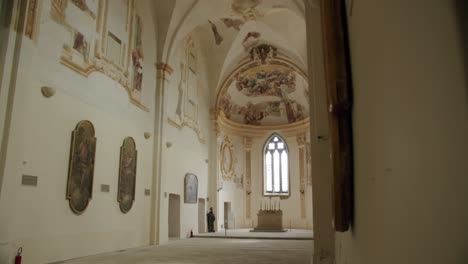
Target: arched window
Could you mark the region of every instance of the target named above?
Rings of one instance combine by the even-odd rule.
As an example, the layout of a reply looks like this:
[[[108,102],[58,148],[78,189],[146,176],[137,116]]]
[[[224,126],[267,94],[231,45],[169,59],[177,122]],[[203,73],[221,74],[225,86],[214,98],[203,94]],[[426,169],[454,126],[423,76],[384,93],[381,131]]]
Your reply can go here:
[[[272,134],[267,140],[264,146],[263,158],[264,164],[264,195],[289,195],[289,164],[288,149],[285,141],[277,134]]]

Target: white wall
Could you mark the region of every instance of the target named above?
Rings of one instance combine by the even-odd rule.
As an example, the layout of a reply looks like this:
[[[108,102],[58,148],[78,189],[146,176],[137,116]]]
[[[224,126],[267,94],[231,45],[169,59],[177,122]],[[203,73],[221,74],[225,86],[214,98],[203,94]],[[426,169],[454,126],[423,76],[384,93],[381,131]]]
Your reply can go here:
[[[173,74],[169,76],[169,78],[164,89],[165,95],[165,106],[163,120],[163,138],[161,184],[160,223],[160,244],[168,243],[168,198],[163,193],[173,193],[181,196],[181,225],[180,238],[188,238],[191,229],[196,235],[198,232],[198,204],[194,204],[184,203],[184,178],[187,173],[192,173],[196,175],[198,179],[198,198],[208,198],[208,179],[209,167],[206,161],[209,157],[209,146],[208,142],[200,142],[197,133],[191,128],[186,126],[179,128],[169,124],[167,119],[179,120],[176,113],[179,97],[179,88],[181,77],[181,70],[180,65],[184,60],[184,42],[180,42],[178,47],[170,57],[168,63],[174,70]],[[209,90],[207,85],[206,66],[202,58],[199,55],[197,78],[197,83],[192,83],[193,87],[198,86],[198,125],[201,132],[206,140],[210,138]],[[197,49],[199,49],[197,38],[194,38]],[[172,144],[170,147],[165,146],[168,141]]]
[[[269,204],[271,200],[263,195],[263,149],[265,141],[276,131],[272,131],[262,137],[254,138],[252,146],[251,155],[251,217],[247,218],[245,212],[246,208],[245,177],[244,178],[244,188],[237,187],[232,181],[223,181],[223,188],[218,194],[219,203],[218,208],[218,229],[221,229],[221,225],[224,225],[224,202],[231,202],[232,211],[235,216],[235,228],[252,228],[257,226],[257,214],[260,209],[260,202],[263,209],[265,203]],[[290,183],[290,191],[291,195],[286,199],[280,200],[280,204],[283,214],[283,228],[308,229],[312,229],[313,225],[312,216],[312,186],[306,183],[305,196],[305,217],[301,216],[300,178],[299,169],[299,149],[296,137],[283,137],[287,144],[289,149]],[[240,173],[244,172],[244,147],[242,141],[242,137],[236,136],[230,136],[234,149],[235,156],[238,161],[238,166],[241,166]],[[279,201],[277,196],[272,199],[272,204]],[[307,171],[304,171],[306,177]],[[223,177],[219,176],[220,180]]]
[[[217,174],[218,180],[222,181],[222,189],[218,193],[218,207],[215,213],[217,216],[217,224],[218,230],[223,229],[225,225],[224,210],[224,202],[231,202],[231,220],[228,224],[228,229],[250,227],[251,219],[246,219],[245,210],[246,210],[245,199],[245,190],[244,185],[240,185],[234,182],[234,180],[223,180],[221,173],[221,165],[218,165],[219,169]],[[245,158],[244,153],[243,137],[237,136],[228,136],[233,146],[233,168],[234,178],[243,179],[245,185],[244,165]],[[220,152],[223,140],[224,133],[220,133],[218,136],[218,144],[217,151]],[[219,159],[221,159],[221,153],[218,153]]]
[[[306,185],[305,197],[306,218],[301,217],[300,181],[299,166],[299,150],[296,137],[283,137],[283,138],[288,146],[289,154],[290,184],[290,197],[281,201],[280,205],[283,212],[283,227],[286,228],[292,227],[298,229],[312,229],[312,212],[311,185]],[[255,139],[252,148],[252,195],[252,216],[255,226],[257,225],[257,214],[260,209],[260,201],[269,201],[269,198],[263,196],[263,149],[265,141],[270,137],[273,131],[261,138]],[[273,200],[278,200],[278,198],[274,198]]]
[[[355,193],[355,216],[354,225],[351,232],[337,235],[336,254],[337,263],[357,264],[432,263],[460,264],[468,261],[467,245],[468,241],[468,205],[466,198],[468,183],[468,165],[467,161],[468,137],[468,79],[466,1],[454,1],[424,0],[408,1],[404,0],[384,1],[361,0],[355,1],[349,21],[354,92],[354,113]]]
[[[70,34],[63,27],[50,19],[50,1],[43,1],[38,39],[34,41],[24,37],[22,44],[12,114],[12,118],[2,190],[0,200],[0,245],[12,249],[23,246],[23,263],[43,263],[146,245],[149,239],[150,201],[148,196],[144,196],[144,188],[150,188],[152,171],[153,141],[144,139],[143,132],[153,132],[154,108],[152,99],[145,101],[151,111],[146,112],[130,103],[127,93],[122,86],[101,73],[93,73],[87,79],[59,63],[60,49]],[[90,120],[95,126],[97,140],[93,190],[93,196],[88,207],[82,215],[78,216],[72,213],[65,198],[70,148],[71,132],[80,120]],[[123,139],[129,135],[135,139],[138,156],[135,203],[129,213],[122,215],[117,202],[118,173],[120,149]],[[148,1],[139,1],[137,9],[143,20],[144,26],[143,46],[145,57],[143,87],[145,97],[154,98],[155,77],[153,64],[155,59],[155,38]],[[38,175],[38,187],[21,186],[21,174]],[[48,99],[41,96],[40,87],[46,85],[56,89],[56,95]],[[100,193],[100,184],[110,184],[110,193]]]

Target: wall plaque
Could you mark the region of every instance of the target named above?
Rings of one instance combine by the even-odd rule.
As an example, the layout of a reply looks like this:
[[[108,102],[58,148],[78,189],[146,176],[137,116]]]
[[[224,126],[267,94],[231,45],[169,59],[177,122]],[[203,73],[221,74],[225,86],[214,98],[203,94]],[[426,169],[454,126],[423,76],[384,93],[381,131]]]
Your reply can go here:
[[[22,175],[22,179],[21,184],[25,186],[37,186],[38,182],[38,178],[37,176],[27,175]]]

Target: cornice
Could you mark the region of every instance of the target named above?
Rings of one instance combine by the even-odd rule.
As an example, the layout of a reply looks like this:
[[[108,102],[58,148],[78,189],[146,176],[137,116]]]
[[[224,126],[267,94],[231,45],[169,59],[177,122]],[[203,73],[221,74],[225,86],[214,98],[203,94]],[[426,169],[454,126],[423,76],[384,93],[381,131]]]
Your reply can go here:
[[[306,133],[310,130],[310,122],[308,117],[304,119],[293,123],[282,125],[271,125],[259,126],[243,124],[238,123],[228,119],[221,110],[218,114],[217,122],[221,130],[225,133],[231,135],[254,138],[262,137],[273,132],[274,131],[280,133],[285,136],[295,136]]]

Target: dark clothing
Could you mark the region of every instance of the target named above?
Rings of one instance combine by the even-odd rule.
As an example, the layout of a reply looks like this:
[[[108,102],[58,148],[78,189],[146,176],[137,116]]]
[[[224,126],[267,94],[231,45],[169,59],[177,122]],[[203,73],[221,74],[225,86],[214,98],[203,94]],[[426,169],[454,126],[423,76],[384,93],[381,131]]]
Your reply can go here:
[[[212,210],[210,210],[210,211],[207,215],[208,228],[208,232],[215,232],[214,227],[215,216]]]

